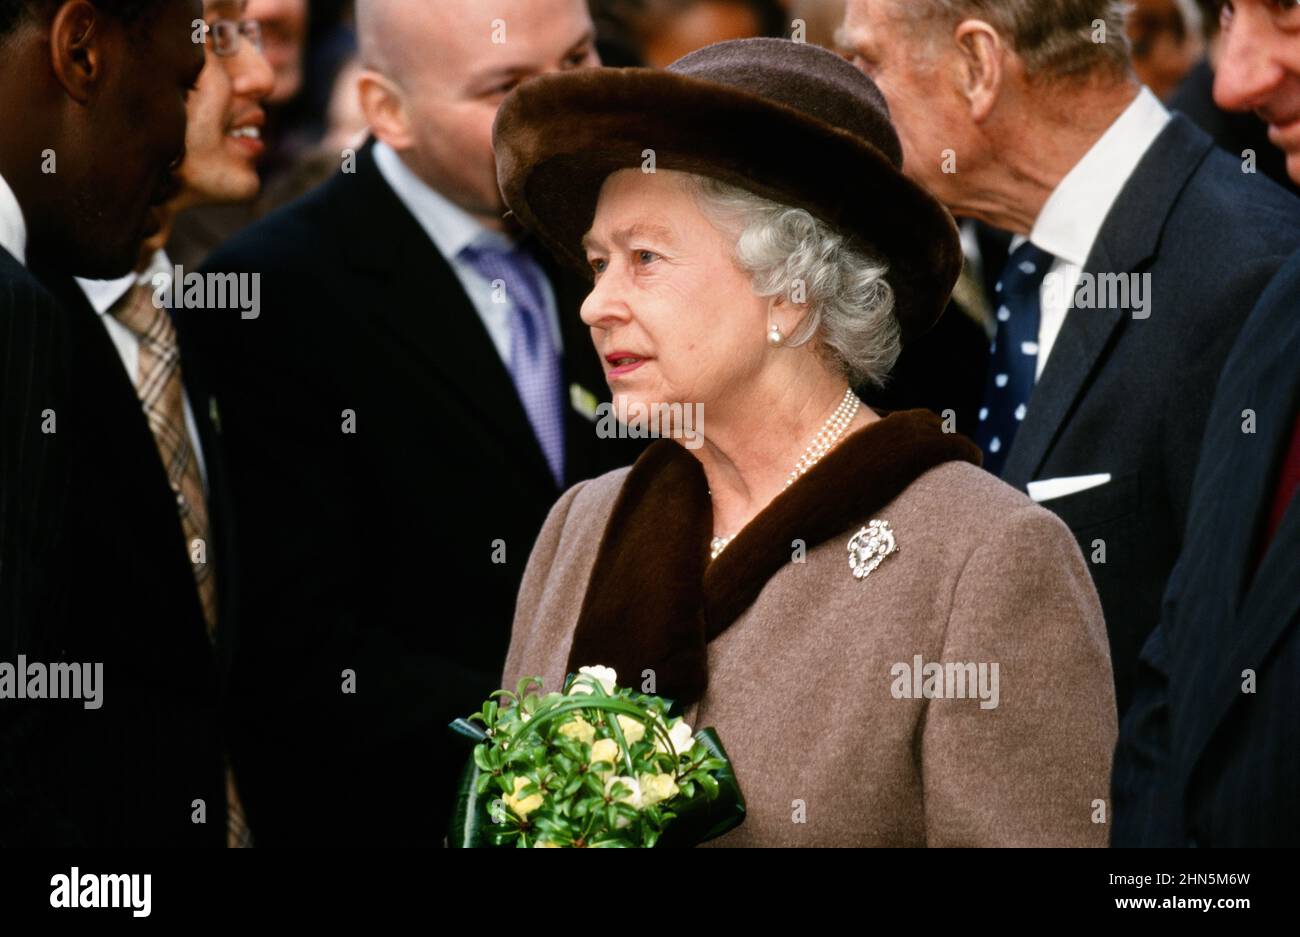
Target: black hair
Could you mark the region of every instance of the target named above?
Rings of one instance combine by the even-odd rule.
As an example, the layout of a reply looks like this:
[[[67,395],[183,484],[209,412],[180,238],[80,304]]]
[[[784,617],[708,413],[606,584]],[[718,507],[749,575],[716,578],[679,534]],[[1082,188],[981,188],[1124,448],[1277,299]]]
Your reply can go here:
[[[65,0],[0,0],[0,42],[6,41],[26,17],[40,21],[51,19]],[[147,16],[155,12],[170,0],[89,0],[92,4],[127,27],[131,27]]]

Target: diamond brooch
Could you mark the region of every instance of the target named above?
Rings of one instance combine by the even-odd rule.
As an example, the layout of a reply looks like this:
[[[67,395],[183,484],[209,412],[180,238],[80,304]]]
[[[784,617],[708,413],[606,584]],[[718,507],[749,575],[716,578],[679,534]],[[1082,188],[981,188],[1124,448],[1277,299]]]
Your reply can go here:
[[[848,543],[849,567],[854,577],[859,580],[863,579],[880,565],[886,557],[898,551],[895,536],[887,520],[871,520],[867,526],[863,527],[852,536]]]

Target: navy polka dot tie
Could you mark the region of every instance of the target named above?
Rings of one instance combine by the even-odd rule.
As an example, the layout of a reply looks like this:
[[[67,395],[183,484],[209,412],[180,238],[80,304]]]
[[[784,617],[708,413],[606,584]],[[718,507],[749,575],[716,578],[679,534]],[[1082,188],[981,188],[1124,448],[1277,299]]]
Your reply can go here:
[[[1035,382],[1040,318],[1040,288],[1054,257],[1027,241],[1011,254],[996,287],[994,301],[997,323],[984,399],[975,440],[984,452],[984,467],[1000,477],[1014,437],[1025,416]]]

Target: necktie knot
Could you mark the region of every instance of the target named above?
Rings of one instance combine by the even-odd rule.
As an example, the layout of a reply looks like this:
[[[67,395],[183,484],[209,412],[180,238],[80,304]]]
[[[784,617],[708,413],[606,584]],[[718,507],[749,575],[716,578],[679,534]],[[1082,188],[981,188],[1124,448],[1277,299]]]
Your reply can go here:
[[[494,286],[499,286],[504,292],[503,300],[521,309],[525,314],[525,321],[530,330],[541,324],[533,321],[541,316],[544,304],[538,278],[540,273],[533,258],[520,244],[506,247],[480,243],[473,243],[461,250],[460,258]]]
[[[154,291],[148,283],[137,283],[110,308],[109,312],[141,341],[147,343],[164,355],[175,355],[177,345],[174,327],[166,307],[157,306],[153,301]]]
[[[1036,289],[1041,285],[1055,258],[1052,254],[1040,248],[1029,241],[1024,241],[1009,257],[997,286],[998,301],[1005,292],[1018,296],[1028,289]]]

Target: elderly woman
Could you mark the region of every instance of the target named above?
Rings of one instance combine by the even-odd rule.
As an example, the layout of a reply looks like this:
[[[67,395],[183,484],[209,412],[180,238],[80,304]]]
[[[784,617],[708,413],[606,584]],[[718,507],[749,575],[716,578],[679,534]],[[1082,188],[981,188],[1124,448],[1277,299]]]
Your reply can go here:
[[[959,269],[960,251],[953,223],[938,203],[902,175],[899,144],[876,86],[849,64],[822,49],[781,40],[744,40],[708,46],[661,71],[607,69],[542,77],[517,89],[504,103],[494,132],[503,191],[514,215],[558,253],[587,268],[595,284],[582,310],[620,412],[671,404],[703,408],[703,444],[658,439],[633,466],[572,487],[555,506],[533,550],[520,594],[503,684],[536,674],[550,690],[583,665],[612,666],[624,684],[673,698],[692,727],[715,726],[728,749],[749,807],[744,824],[714,842],[723,845],[1105,845],[1109,770],[1117,723],[1108,650],[1099,604],[1077,545],[1058,519],[978,467],[978,449],[922,410],[880,416],[861,404],[851,387],[884,380],[904,341],[924,332],[940,314]]]

